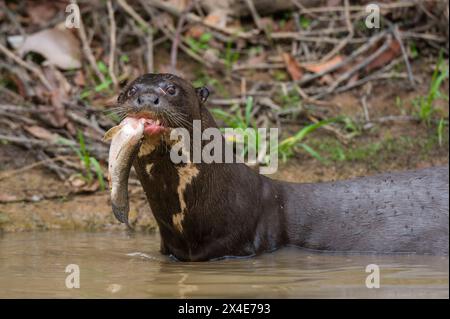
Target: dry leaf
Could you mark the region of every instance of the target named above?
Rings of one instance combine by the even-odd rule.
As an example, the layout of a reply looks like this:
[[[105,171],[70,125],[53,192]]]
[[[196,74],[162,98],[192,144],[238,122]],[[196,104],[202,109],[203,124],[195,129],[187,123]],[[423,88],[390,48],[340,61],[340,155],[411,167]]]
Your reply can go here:
[[[5,203],[18,201],[19,198],[17,196],[9,194],[1,194],[0,192],[0,203]]]
[[[54,2],[46,2],[30,1],[26,7],[27,13],[30,19],[33,24],[42,25],[46,24],[50,20],[55,16],[59,9],[56,7]]]
[[[321,79],[318,79],[318,82],[322,85],[329,85],[334,82],[334,77],[330,74],[326,74],[323,76],[319,78]]]
[[[70,176],[68,180],[66,181],[66,185],[70,186],[72,188],[73,192],[78,194],[81,193],[91,193],[95,192],[99,190],[100,186],[99,182],[96,180],[94,180],[90,183],[86,182],[88,181],[78,174],[75,174]]]
[[[68,182],[69,185],[74,188],[79,189],[83,187],[87,184],[85,179],[78,174],[74,174],[69,177]]]
[[[298,62],[288,53],[282,53],[282,57],[285,64],[288,72],[293,80],[296,81],[300,80],[303,74]]]
[[[17,88],[17,92],[23,97],[27,97],[28,95],[27,90],[21,78],[16,74],[10,73],[8,77],[8,80],[12,81],[16,87]]]
[[[389,48],[382,53],[365,68],[365,71],[368,72],[373,71],[371,70],[377,69],[386,65],[401,54],[401,47],[398,41],[397,40],[393,40],[390,45]]]
[[[77,38],[68,30],[64,29],[64,30],[54,28],[52,29],[47,29],[30,35],[24,38],[22,45],[19,46],[18,51],[21,56],[23,56],[29,52],[35,52],[41,54],[47,61],[47,63],[54,65],[62,69],[73,69],[81,67],[81,55],[80,44]],[[19,40],[17,36],[7,39],[11,42],[12,41],[16,42],[16,47]]]
[[[246,62],[246,64],[250,65],[254,65],[258,64],[263,63],[267,60],[267,53],[262,53],[257,55],[253,55],[248,58]]]
[[[98,181],[99,180],[94,180],[93,182],[89,184],[82,188],[82,191],[85,192],[91,193],[95,192],[100,189],[100,185]]]
[[[197,25],[194,25],[187,30],[185,34],[187,37],[191,37],[195,39],[199,39],[201,35],[206,31],[205,27],[199,24],[195,24]]]
[[[78,86],[83,87],[86,85],[86,80],[83,72],[81,71],[77,71],[75,74],[74,79],[73,79],[75,84]]]
[[[51,142],[54,142],[58,139],[59,135],[55,133],[53,133],[46,129],[40,126],[25,126],[24,129],[29,133],[35,137],[39,139]]]
[[[327,61],[319,63],[312,64],[302,65],[303,68],[311,72],[318,73],[319,73],[332,67],[342,62],[345,59],[340,55],[338,55]]]
[[[205,17],[203,21],[206,25],[213,25],[218,26],[224,28],[226,27],[228,13],[224,10],[218,9],[212,12]]]
[[[216,11],[212,12],[205,17],[203,21],[205,25],[209,25],[218,26],[224,28],[226,27],[227,17],[227,13],[221,10],[214,10]],[[206,29],[203,25],[197,24],[193,26],[186,32],[186,35],[192,37],[196,39],[200,38],[206,31]]]

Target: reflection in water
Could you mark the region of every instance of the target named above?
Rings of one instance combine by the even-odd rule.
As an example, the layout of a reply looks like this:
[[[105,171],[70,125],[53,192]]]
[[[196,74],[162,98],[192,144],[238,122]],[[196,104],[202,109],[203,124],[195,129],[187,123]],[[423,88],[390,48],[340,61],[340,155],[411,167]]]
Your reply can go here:
[[[291,247],[253,258],[224,260],[204,263],[185,263],[177,262],[159,253],[159,235],[136,234],[130,237],[124,233],[43,232],[8,234],[0,237],[0,297],[53,297],[176,298],[215,297],[254,298],[394,298],[415,297],[422,298],[449,298],[449,259],[442,256],[326,254],[307,251]],[[381,277],[379,289],[369,289],[365,287],[366,275],[365,269],[368,264],[376,264],[380,266]],[[66,289],[65,284],[66,275],[65,269],[68,264],[77,264],[80,268],[80,289]]]

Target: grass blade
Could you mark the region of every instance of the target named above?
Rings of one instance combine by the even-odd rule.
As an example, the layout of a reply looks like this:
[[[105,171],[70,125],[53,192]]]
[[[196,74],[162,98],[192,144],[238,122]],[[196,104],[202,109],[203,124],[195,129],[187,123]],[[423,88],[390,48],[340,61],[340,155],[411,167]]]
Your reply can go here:
[[[100,186],[100,190],[104,191],[106,187],[105,186],[104,175],[101,166],[95,157],[90,157],[90,161],[96,173],[98,181]]]

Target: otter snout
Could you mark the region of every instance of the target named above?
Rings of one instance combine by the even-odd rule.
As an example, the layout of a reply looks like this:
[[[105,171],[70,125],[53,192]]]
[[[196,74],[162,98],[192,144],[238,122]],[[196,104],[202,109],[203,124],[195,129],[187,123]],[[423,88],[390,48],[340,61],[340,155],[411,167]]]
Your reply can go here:
[[[141,108],[147,106],[154,107],[158,107],[160,104],[160,98],[157,94],[149,93],[145,93],[140,95],[135,98],[134,102],[134,106],[138,108]]]

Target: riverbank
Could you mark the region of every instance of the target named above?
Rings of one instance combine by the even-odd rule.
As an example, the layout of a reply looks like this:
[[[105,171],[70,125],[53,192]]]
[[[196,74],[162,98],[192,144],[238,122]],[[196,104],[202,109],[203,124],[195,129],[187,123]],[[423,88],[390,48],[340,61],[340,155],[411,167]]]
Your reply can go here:
[[[18,171],[9,177],[0,180],[0,232],[12,232],[58,230],[102,231],[108,230],[124,230],[125,226],[117,221],[112,214],[108,191],[90,190],[88,186],[76,189],[70,181],[62,181],[54,174],[44,168],[36,168],[20,171],[24,167],[33,163],[33,158],[24,150],[12,145],[3,145],[0,149],[0,159],[3,164],[1,173]],[[380,172],[422,168],[441,165],[448,165],[448,137],[445,147],[433,142],[434,135],[416,129],[414,142],[404,144],[405,137],[398,136],[386,142],[364,140],[343,149],[349,158],[345,160],[334,159],[330,157],[324,162],[305,156],[301,156],[286,163],[281,163],[278,172],[271,177],[283,180],[297,182],[317,182],[343,179],[380,173]],[[138,181],[132,175],[130,186],[130,222],[138,232],[154,232],[157,226]],[[325,137],[316,135],[315,140],[323,142]],[[328,147],[324,153],[331,153],[334,148]],[[370,151],[370,145],[381,145]]]

